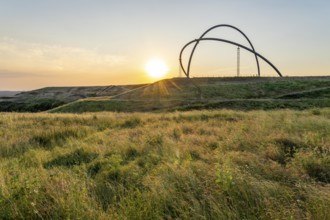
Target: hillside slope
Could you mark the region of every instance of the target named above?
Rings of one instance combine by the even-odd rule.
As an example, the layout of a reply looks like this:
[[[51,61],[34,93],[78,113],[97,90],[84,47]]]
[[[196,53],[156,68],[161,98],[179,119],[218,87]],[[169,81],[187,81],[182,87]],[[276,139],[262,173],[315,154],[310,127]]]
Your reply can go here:
[[[51,110],[51,112],[77,112],[118,111],[130,112],[139,111],[165,111],[178,110],[201,109],[223,108],[249,110],[254,109],[265,109],[288,108],[303,109],[317,107],[330,107],[329,89],[330,87],[330,77],[304,77],[276,78],[264,77],[258,78],[250,77],[242,78],[233,77],[229,78],[193,78],[192,81],[184,78],[177,78],[162,80],[152,84],[139,87],[133,90],[112,96],[94,97],[79,100]],[[295,94],[295,98],[291,97]]]
[[[98,97],[114,95],[120,94],[124,92],[132,90],[142,85],[137,85],[115,86],[101,86],[79,87],[48,87],[40,89],[24,92],[17,93],[13,96],[0,98],[0,111],[5,111],[10,112],[14,111],[19,112],[35,112],[48,110],[58,106],[78,100],[83,98],[90,97]]]
[[[253,109],[267,109],[288,108],[303,109],[317,107],[330,107],[330,77],[286,77],[282,78],[274,77],[224,77],[222,78],[192,78],[191,80],[184,78],[175,78],[162,80],[151,84],[125,85],[118,86],[114,85],[106,86],[74,87],[49,87],[31,91],[19,93],[13,96],[0,98],[0,111],[33,112],[46,111],[52,109],[51,112],[77,112],[117,111],[134,112],[165,111],[199,109],[226,108],[246,110]]]

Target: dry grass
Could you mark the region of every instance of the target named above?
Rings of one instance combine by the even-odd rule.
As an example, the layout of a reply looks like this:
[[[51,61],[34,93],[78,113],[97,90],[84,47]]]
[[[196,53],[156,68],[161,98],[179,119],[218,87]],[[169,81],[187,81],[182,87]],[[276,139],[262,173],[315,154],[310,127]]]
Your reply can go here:
[[[218,111],[200,111],[153,114],[148,113],[101,113],[76,115],[72,114],[32,114],[0,113],[0,219],[95,219],[270,219],[330,219],[330,109],[315,109],[308,111],[260,111],[242,112],[222,110]]]

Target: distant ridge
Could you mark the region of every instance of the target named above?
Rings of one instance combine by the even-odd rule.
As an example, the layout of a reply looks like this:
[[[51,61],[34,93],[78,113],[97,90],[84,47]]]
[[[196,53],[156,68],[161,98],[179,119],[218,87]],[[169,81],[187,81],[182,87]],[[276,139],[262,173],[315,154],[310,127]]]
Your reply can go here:
[[[0,91],[0,97],[12,97],[19,93],[21,93],[21,91]]]

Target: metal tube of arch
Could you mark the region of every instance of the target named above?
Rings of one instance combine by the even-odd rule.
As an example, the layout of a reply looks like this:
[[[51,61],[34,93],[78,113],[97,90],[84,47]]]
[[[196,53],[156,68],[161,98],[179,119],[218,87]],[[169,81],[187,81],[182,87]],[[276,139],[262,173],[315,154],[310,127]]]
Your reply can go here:
[[[234,26],[226,24],[222,24],[211,27],[207,30],[201,35],[199,39],[202,39],[207,33],[216,28],[221,27],[228,27],[233,29],[241,33],[246,39],[249,43],[253,51],[255,52],[253,45],[247,36],[239,29]],[[196,41],[194,46],[191,52],[189,59],[187,68],[187,72],[185,71],[184,70],[185,75],[189,78],[190,73],[190,69],[192,58],[194,54],[196,48],[199,42],[200,41]],[[255,55],[258,71],[258,75],[260,78],[260,68],[259,64],[258,57]],[[182,65],[181,61],[180,59],[180,64],[182,68]]]
[[[200,38],[191,41],[185,45],[182,49],[180,53],[180,64],[184,72],[186,73],[186,72],[182,64],[182,54],[186,47],[194,43],[201,41],[218,41],[223,42],[237,46],[238,46],[254,54],[259,57],[271,66],[277,73],[281,78],[282,76],[282,74],[280,72],[270,61],[260,54],[249,48],[245,46],[232,41],[227,40],[218,38]],[[186,74],[189,79],[189,73],[188,75]]]

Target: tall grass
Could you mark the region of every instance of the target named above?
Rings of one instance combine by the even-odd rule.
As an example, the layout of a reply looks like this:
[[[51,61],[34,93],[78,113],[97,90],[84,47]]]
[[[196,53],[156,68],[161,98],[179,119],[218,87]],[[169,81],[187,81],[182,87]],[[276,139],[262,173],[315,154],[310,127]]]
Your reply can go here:
[[[127,114],[123,113],[99,113],[75,115],[71,114],[52,114],[42,113],[34,114],[0,113],[0,219],[252,219],[330,219],[330,109],[315,109],[307,111],[293,111],[289,110],[240,112],[223,110],[219,111],[197,111],[154,114],[140,113]]]

